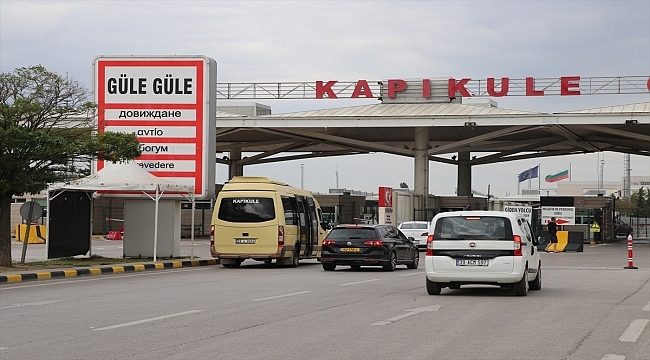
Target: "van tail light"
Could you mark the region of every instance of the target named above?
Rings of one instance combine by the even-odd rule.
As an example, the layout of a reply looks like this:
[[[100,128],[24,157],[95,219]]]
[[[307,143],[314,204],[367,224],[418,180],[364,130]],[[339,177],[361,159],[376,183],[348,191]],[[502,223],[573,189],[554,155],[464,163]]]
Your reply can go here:
[[[514,256],[523,256],[521,242],[521,236],[517,235],[516,235],[513,236],[514,248]]]
[[[335,241],[333,240],[325,239],[327,240],[323,240],[322,245],[323,246],[330,246],[335,244]]]
[[[434,235],[429,235],[427,236],[426,249],[425,256],[432,256],[434,255],[433,248]]]
[[[211,225],[210,238],[210,247],[213,248],[214,246],[214,241],[215,241],[214,237],[214,233],[215,225],[213,224]]]
[[[283,247],[284,245],[284,226],[280,225],[278,227],[278,247]]]
[[[364,242],[364,246],[365,245],[373,247],[382,247],[383,245],[383,241],[381,240],[367,240]]]

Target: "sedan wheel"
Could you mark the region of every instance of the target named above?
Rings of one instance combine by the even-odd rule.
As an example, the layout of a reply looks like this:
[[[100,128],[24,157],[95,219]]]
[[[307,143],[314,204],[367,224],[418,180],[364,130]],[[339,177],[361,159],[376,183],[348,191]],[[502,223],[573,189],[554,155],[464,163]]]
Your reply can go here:
[[[407,268],[410,269],[417,269],[419,265],[419,253],[417,250],[414,255],[414,258],[412,262],[413,263],[407,264]]]
[[[396,269],[397,263],[397,257],[395,252],[393,251],[391,251],[389,260],[388,264],[387,264],[383,266],[384,270],[389,271],[393,271]]]

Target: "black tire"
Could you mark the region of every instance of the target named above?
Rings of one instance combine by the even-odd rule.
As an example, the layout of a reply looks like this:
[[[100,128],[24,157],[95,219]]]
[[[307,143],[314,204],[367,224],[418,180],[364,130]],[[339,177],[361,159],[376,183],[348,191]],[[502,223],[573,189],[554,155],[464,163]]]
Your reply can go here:
[[[514,284],[514,292],[516,296],[526,296],[528,292],[529,288],[528,277],[528,268],[526,267],[524,271],[524,275],[523,275],[521,280],[518,282]]]
[[[396,269],[397,263],[397,257],[395,252],[393,251],[391,251],[389,258],[389,262],[385,265],[383,267],[384,270],[387,271],[393,271]]]
[[[322,263],[322,266],[325,271],[334,271],[336,267],[336,264],[330,263]]]
[[[233,267],[232,264],[222,264],[222,266],[228,268],[232,268]]]
[[[419,265],[419,252],[416,251],[415,255],[414,253],[414,258],[412,262],[413,263],[407,264],[407,268],[410,269],[417,269]]]
[[[426,289],[428,294],[431,295],[439,295],[441,292],[441,288],[439,284],[435,282],[430,281],[427,277],[426,280]]]
[[[540,262],[538,269],[537,275],[535,279],[534,280],[529,282],[529,286],[530,290],[540,290],[542,287],[542,271],[541,264]]]
[[[292,256],[292,260],[291,267],[298,267],[299,264],[300,254],[298,249],[300,249],[300,244],[297,244],[295,248],[294,249]]]
[[[354,270],[358,270],[362,267],[359,265],[350,265],[351,269]]]
[[[244,261],[242,260],[236,260],[232,265],[231,267],[235,268],[239,268],[241,264]]]

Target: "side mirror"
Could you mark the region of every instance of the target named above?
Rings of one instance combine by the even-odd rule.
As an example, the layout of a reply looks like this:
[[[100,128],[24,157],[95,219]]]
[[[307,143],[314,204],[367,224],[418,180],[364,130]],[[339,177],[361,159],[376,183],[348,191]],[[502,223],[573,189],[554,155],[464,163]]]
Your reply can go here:
[[[536,237],[538,238],[533,238],[533,245],[535,246],[539,245],[540,241],[540,237]]]
[[[408,237],[407,239],[412,242],[416,241],[415,240],[415,238],[413,237]]]

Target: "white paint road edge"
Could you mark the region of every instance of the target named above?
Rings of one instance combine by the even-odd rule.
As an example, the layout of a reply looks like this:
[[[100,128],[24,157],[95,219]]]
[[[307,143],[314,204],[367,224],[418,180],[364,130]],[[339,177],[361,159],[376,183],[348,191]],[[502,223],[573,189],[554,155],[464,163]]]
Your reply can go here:
[[[636,342],[636,341],[642,332],[649,321],[648,319],[637,319],[632,321],[632,322],[621,336],[619,340],[623,342]]]
[[[650,311],[650,301],[641,309],[645,311]]]
[[[260,301],[276,299],[281,298],[298,295],[310,293],[314,292],[312,291],[300,291],[302,292],[298,292],[280,295],[262,298],[252,300],[253,302]]]
[[[131,322],[120,324],[110,326],[101,328],[95,328],[91,330],[97,331],[110,330],[118,328],[136,325],[155,321],[178,316],[188,315],[201,312],[205,310],[192,310],[189,311],[178,313],[162,316],[146,319]]]

